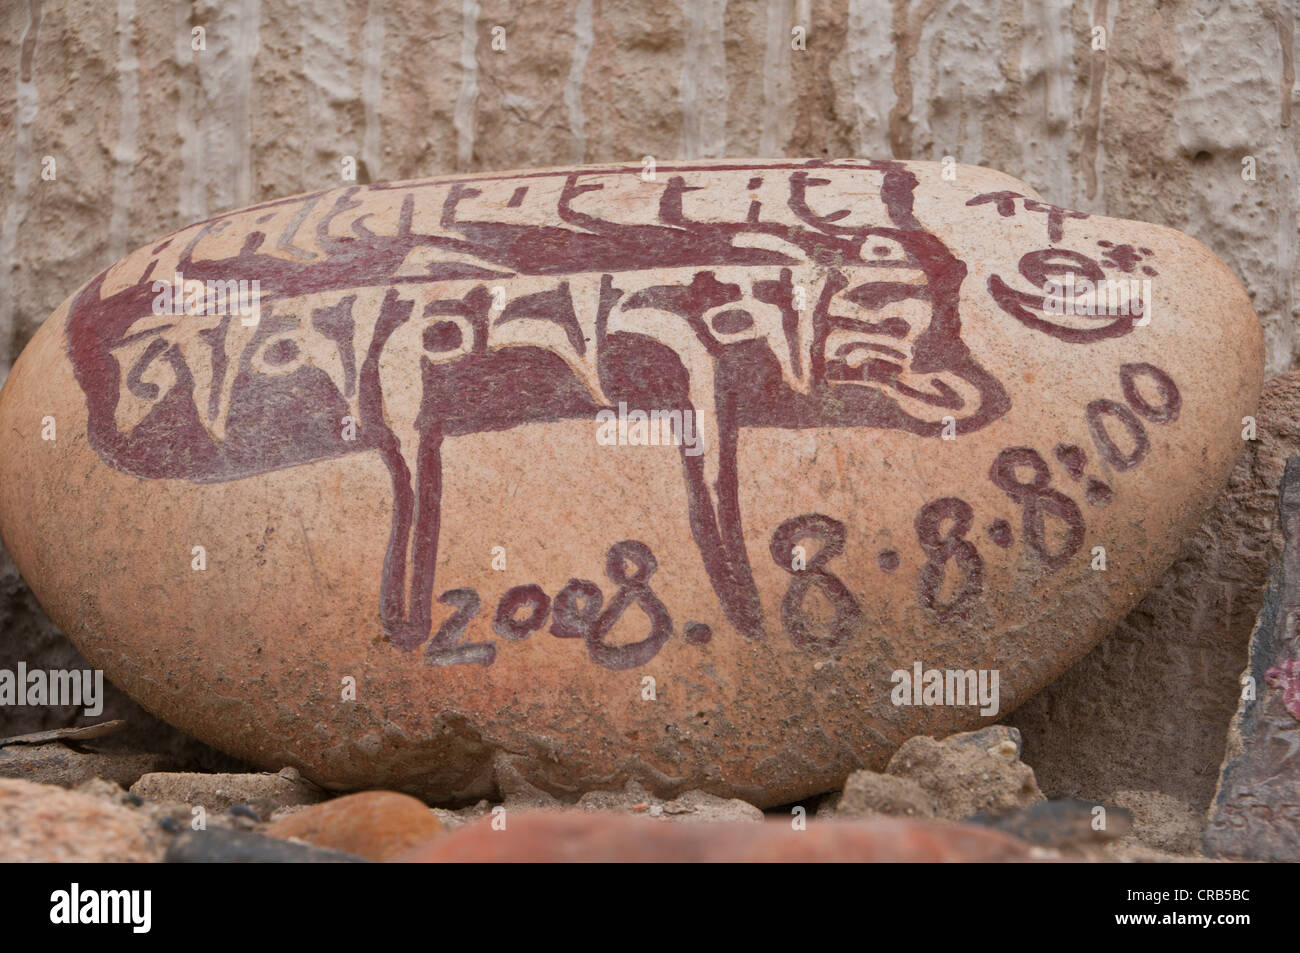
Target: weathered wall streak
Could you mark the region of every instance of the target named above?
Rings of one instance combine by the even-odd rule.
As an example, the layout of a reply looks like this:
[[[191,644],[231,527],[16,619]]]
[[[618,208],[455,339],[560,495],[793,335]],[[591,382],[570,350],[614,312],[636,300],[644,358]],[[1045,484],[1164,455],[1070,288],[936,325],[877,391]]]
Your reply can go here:
[[[109,224],[109,242],[110,256],[119,257],[128,253],[128,227],[133,201],[132,176],[137,160],[137,138],[139,123],[139,61],[135,47],[135,0],[117,0],[118,59],[117,63],[120,110],[118,132],[114,150],[114,167],[112,201],[112,211]]]
[[[380,108],[382,98],[383,60],[385,37],[385,24],[382,0],[369,0],[363,34],[361,95],[364,119],[361,158],[365,168],[365,181],[381,181],[385,178],[381,159],[382,123]]]
[[[475,126],[478,92],[478,28],[479,6],[477,0],[462,0],[460,61],[461,79],[460,91],[456,103],[454,120],[457,139],[456,161],[458,170],[471,168],[474,155],[475,137]]]
[[[29,190],[33,179],[39,175],[40,170],[33,152],[34,128],[38,113],[39,94],[35,80],[35,57],[41,18],[41,0],[29,0],[26,11],[26,23],[21,35],[12,120],[6,124],[11,131],[17,131],[13,138],[12,175],[13,190],[0,225],[0,382],[1,384],[24,341],[15,339],[15,273],[19,265],[16,255],[18,230],[25,219]]]
[[[585,161],[587,148],[585,114],[583,110],[583,92],[588,59],[594,42],[592,0],[579,0],[575,14],[573,30],[574,39],[571,64],[564,92],[564,98],[570,130],[574,140],[573,161],[580,163]]]
[[[235,205],[242,205],[252,200],[253,190],[252,152],[253,146],[252,121],[252,95],[254,63],[258,53],[261,12],[261,0],[241,0],[238,13],[231,98],[235,104],[234,141],[232,145],[236,159],[235,180]]]
[[[889,127],[891,150],[895,158],[913,158],[912,139],[915,122],[914,109],[914,83],[911,71],[912,61],[920,45],[922,29],[928,17],[938,8],[940,0],[919,0],[914,10],[910,0],[894,0],[891,22],[896,49],[893,83],[895,102],[890,112]]]
[[[726,57],[723,39],[726,0],[685,0],[683,12],[686,17],[685,52],[681,83],[682,137],[681,155],[686,158],[714,158],[726,155],[726,122],[727,116]]]
[[[924,106],[913,108],[911,151],[936,157],[953,156],[957,161],[979,164],[985,160],[985,125],[988,116],[998,112],[993,100],[1006,90],[1006,80],[999,69],[995,43],[998,38],[998,24],[992,6],[971,9],[967,5],[949,0],[929,12],[920,27],[919,43],[912,61],[913,102]]]
[[[196,25],[205,26],[207,49],[199,53],[196,59],[199,81],[194,110],[197,117],[199,147],[197,165],[199,186],[204,192],[205,212],[238,206],[253,199],[253,141],[252,118],[254,73],[259,45],[261,10],[260,0],[240,0],[236,3],[219,8],[215,17],[197,9],[194,14]]]
[[[1023,83],[1031,105],[1030,111],[1024,116],[1019,164],[1028,180],[1053,201],[1069,206],[1074,200],[1070,158],[1071,134],[1070,126],[1074,113],[1074,57],[1083,53],[1087,36],[1072,35],[1071,13],[1072,0],[1025,0],[1020,59]],[[1038,112],[1035,120],[1032,106],[1035,99]]]
[[[880,20],[877,5],[870,0],[850,0],[848,10],[848,31],[846,55],[849,73],[849,88],[852,96],[854,142],[860,156],[892,154],[891,142],[889,133],[896,51],[889,22]]]
[[[1277,230],[1278,260],[1275,268],[1279,281],[1279,312],[1284,315],[1296,315],[1297,252],[1300,247],[1300,231],[1298,227],[1296,201],[1281,204],[1278,210]],[[1280,124],[1283,129],[1290,129],[1296,76],[1294,64],[1295,16],[1291,0],[1276,0],[1273,11],[1277,30],[1281,61],[1281,105]],[[1282,140],[1280,177],[1288,194],[1293,197],[1300,196],[1300,166],[1296,136],[1292,135]],[[1280,335],[1274,350],[1295,357],[1300,354],[1300,335],[1293,320],[1279,324]]]
[[[196,94],[199,87],[199,57],[191,47],[192,30],[197,25],[192,18],[193,10],[190,0],[173,0],[174,55],[176,70],[176,92],[178,104],[175,119],[177,145],[181,160],[181,165],[177,189],[177,208],[179,221],[196,221],[206,217],[205,193],[201,176],[200,140],[194,107]]]
[[[1275,0],[1272,14],[1276,24],[1282,60],[1280,91],[1281,109],[1281,125],[1285,128],[1290,127],[1293,105],[1293,91],[1295,83],[1294,51],[1295,17],[1288,0]]]
[[[1085,179],[1085,195],[1090,200],[1096,199],[1098,190],[1098,172],[1099,134],[1102,114],[1107,57],[1104,43],[1091,52],[1089,67],[1088,99],[1084,112],[1080,131],[1082,140],[1081,170]],[[1094,0],[1091,23],[1094,28],[1100,27],[1109,32],[1107,16],[1108,10],[1108,0]]]
[[[309,127],[315,133],[307,142],[301,156],[303,181],[310,181],[326,168],[339,169],[342,155],[357,156],[364,132],[364,126],[359,131],[342,111],[359,99],[358,90],[353,87],[352,74],[355,59],[352,52],[358,48],[349,29],[339,29],[340,24],[348,24],[348,0],[305,0],[298,10],[301,41],[301,66],[306,96]]]
[[[765,12],[766,23],[762,71],[763,93],[762,131],[760,136],[759,156],[779,155],[787,127],[786,111],[790,100],[790,58],[792,37],[791,30],[795,26],[793,0],[768,0]]]

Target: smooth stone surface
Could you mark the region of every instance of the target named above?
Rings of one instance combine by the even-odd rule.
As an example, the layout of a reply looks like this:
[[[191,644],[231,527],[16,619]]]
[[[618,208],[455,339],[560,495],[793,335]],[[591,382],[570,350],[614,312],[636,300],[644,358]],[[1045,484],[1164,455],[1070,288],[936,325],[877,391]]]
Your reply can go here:
[[[412,797],[388,791],[373,791],[349,795],[309,807],[275,821],[261,832],[269,836],[304,841],[315,846],[344,852],[376,861],[385,861],[442,832],[443,825],[428,807]]]
[[[163,719],[267,768],[289,763],[332,789],[380,785],[459,802],[495,793],[498,751],[536,788],[567,798],[636,779],[663,797],[694,787],[767,807],[838,787],[852,769],[881,766],[902,741],[986,724],[975,705],[892,705],[896,669],[998,670],[1002,716],[1082,656],[1159,577],[1227,477],[1259,394],[1262,353],[1259,325],[1237,280],[1203,245],[1168,229],[1054,209],[1005,174],[963,166],[949,182],[934,163],[661,162],[652,182],[636,166],[496,175],[357,188],[272,202],[193,226],[126,257],[67,300],[35,336],[0,393],[0,534],[43,604],[91,661]],[[1151,317],[1050,315],[1043,283],[1072,269],[1078,277],[1150,281]],[[153,315],[154,283],[180,272],[189,280],[260,280],[261,317]],[[598,442],[598,412],[691,410],[704,451]]]
[[[0,662],[0,669],[14,672],[21,661],[30,670],[82,671],[91,667],[46,615],[0,540]],[[248,770],[249,766],[194,739],[143,710],[140,705],[106,678],[104,682],[103,712],[93,720],[126,720],[127,728],[114,734],[107,746],[116,750],[153,752],[165,755],[182,769],[217,771]],[[84,706],[30,706],[6,708],[3,731],[7,736],[72,728],[87,720]],[[0,440],[0,457],[7,451]]]
[[[420,845],[396,859],[401,862],[589,862],[658,862],[677,863],[700,862],[1003,862],[1035,859],[1030,846],[1010,836],[988,828],[940,822],[884,818],[865,821],[812,822],[805,830],[793,830],[789,822],[682,824],[666,824],[646,819],[599,813],[536,813],[509,817],[505,830],[495,829],[488,818]]]
[[[1028,746],[1025,759],[1033,765],[1041,786],[1055,795],[1095,798],[1119,790],[1159,790],[1206,812],[1214,792],[1230,726],[1241,698],[1240,672],[1264,597],[1271,569],[1283,550],[1277,495],[1287,458],[1300,453],[1300,372],[1294,371],[1266,380],[1256,414],[1257,431],[1213,507],[1186,541],[1176,561],[1116,628],[1063,676],[1011,715],[1009,721],[1024,731]]]

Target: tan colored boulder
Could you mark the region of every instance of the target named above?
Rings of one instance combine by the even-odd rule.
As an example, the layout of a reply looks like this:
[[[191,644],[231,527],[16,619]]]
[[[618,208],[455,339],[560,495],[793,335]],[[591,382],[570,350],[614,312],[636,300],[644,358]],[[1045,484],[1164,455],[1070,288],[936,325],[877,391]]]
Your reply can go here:
[[[358,187],[274,201],[197,224],[139,250],[92,279],[46,321],[0,391],[0,534],[42,603],[89,660],[154,712],[191,734],[263,767],[291,765],[331,789],[379,785],[458,802],[495,793],[498,752],[535,789],[566,798],[636,779],[662,797],[694,788],[768,807],[837,787],[853,768],[880,766],[906,737],[975,728],[1021,704],[1088,650],[1157,579],[1221,487],[1241,449],[1240,419],[1255,409],[1262,371],[1261,331],[1245,293],[1227,268],[1196,241],[1164,228],[1056,209],[1004,174],[964,166],[950,182],[935,163],[792,160],[587,167]]]
[[[301,840],[316,846],[340,851],[377,861],[385,861],[442,832],[443,826],[431,810],[421,802],[409,796],[387,791],[370,791],[346,796],[309,807],[273,822],[262,832],[276,838]]]

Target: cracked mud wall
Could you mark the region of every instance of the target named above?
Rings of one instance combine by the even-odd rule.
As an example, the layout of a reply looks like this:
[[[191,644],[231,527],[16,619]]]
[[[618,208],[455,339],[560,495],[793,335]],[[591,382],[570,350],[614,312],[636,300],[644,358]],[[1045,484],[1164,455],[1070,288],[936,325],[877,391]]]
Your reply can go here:
[[[127,251],[182,225],[253,202],[341,184],[344,157],[355,159],[359,183],[449,172],[678,157],[855,155],[959,161],[990,166],[1020,177],[1057,205],[1166,224],[1203,240],[1238,273],[1264,323],[1271,374],[1300,364],[1295,322],[1300,130],[1294,111],[1295,10],[1291,0],[679,0],[529,0],[8,0],[0,18],[0,379],[37,326],[70,290]],[[1061,761],[1055,776],[1063,787],[1083,785],[1045,713],[1067,705],[1101,711],[1099,682],[1076,679],[1050,689],[1026,735],[1032,753]],[[1169,766],[1175,791],[1194,800],[1217,765],[1222,733],[1216,722]],[[1218,719],[1225,699],[1195,696],[1184,717]],[[1086,784],[1125,786],[1119,768]],[[1156,630],[1130,618],[1121,637]],[[1174,731],[1152,715],[1146,731]],[[206,49],[191,48],[198,27]]]

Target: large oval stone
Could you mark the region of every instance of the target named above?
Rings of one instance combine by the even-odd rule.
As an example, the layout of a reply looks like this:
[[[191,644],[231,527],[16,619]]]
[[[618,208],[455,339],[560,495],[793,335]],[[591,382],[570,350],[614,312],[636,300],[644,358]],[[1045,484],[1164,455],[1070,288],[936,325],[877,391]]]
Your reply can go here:
[[[1227,478],[1262,385],[1262,334],[1245,293],[1228,269],[1197,241],[1165,228],[1061,209],[995,171],[904,162],[749,161],[548,170],[354,187],[265,203],[186,228],[119,261],[70,297],[33,338],[0,394],[0,534],[43,604],[93,664],[165,720],[267,769],[291,764],[328,787],[388,786],[446,800],[479,797],[510,784],[565,796],[637,779],[662,796],[695,787],[768,806],[834,787],[855,767],[879,767],[906,737],[972,728],[1012,710],[1089,649],[1156,580]]]

